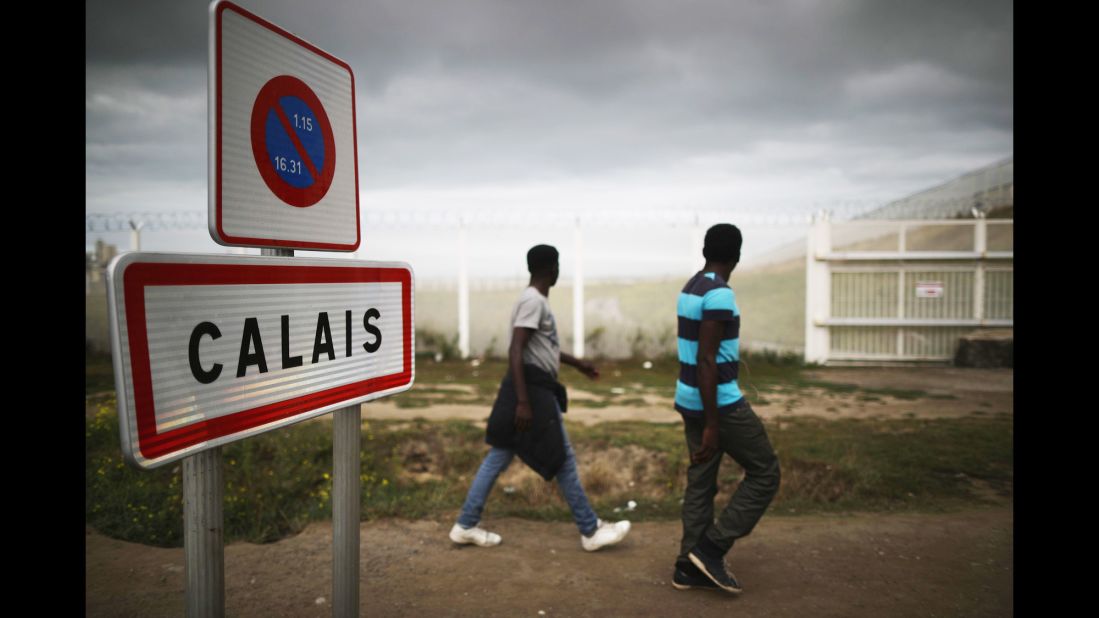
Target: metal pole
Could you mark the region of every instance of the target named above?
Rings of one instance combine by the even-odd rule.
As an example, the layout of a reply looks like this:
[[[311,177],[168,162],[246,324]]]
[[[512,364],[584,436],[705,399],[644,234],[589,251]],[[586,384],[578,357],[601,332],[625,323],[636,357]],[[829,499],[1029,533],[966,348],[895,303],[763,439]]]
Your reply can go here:
[[[902,319],[906,318],[905,306],[907,294],[906,283],[911,284],[907,279],[906,272],[902,265],[898,270],[898,286],[897,309],[896,313],[897,317]],[[904,255],[907,251],[907,235],[908,227],[906,223],[902,221],[899,225],[898,242],[898,252],[901,254],[902,260],[901,264],[904,265],[903,259]],[[898,326],[896,333],[896,340],[895,351],[897,356],[903,356],[905,353],[905,328]]]
[[[458,325],[459,335],[458,342],[461,358],[467,359],[470,355],[469,290],[467,230],[464,217],[460,219],[459,238],[459,270],[458,293]]]
[[[223,479],[221,446],[184,458],[183,464],[184,531],[186,584],[185,593],[185,610],[187,618],[207,618],[224,616],[224,544],[223,521]]]
[[[359,565],[361,495],[360,472],[361,425],[361,409],[358,404],[333,411],[333,562],[332,615],[336,617],[357,616],[359,607]],[[291,257],[295,254],[292,249],[261,249],[261,255]]]
[[[974,318],[983,321],[985,317],[985,294],[987,243],[987,221],[984,213],[979,213],[975,222],[975,251],[979,254],[975,271],[974,286]]]
[[[584,291],[583,268],[583,254],[581,221],[579,216],[576,217],[574,232],[574,269],[573,292],[573,355],[581,359],[584,355]]]
[[[129,224],[131,228],[131,241],[132,251],[136,252],[140,252],[140,238],[141,230],[145,223],[139,223],[130,219]]]
[[[821,323],[831,315],[831,290],[830,265],[824,256],[831,252],[831,225],[826,212],[822,211],[816,215],[807,235],[806,270],[805,351],[805,362],[825,363],[830,355],[830,328]]]
[[[360,480],[361,412],[359,404],[334,411],[333,419],[333,603],[332,616],[341,617],[357,616],[359,608],[359,594],[361,485]]]
[[[697,210],[694,214],[694,224],[691,233],[691,245],[689,253],[688,267],[686,272],[691,273],[699,271],[698,265],[700,261],[705,262],[703,254],[704,246],[704,233],[701,226],[701,220]]]
[[[224,617],[224,567],[223,482],[222,452],[220,446],[197,453],[183,460],[183,480],[186,587],[185,592],[185,607],[188,618]],[[293,256],[293,249],[261,249],[261,255]],[[135,239],[139,226],[134,226]]]
[[[907,274],[903,267],[898,269],[898,283],[897,306],[896,314],[898,318],[903,319],[907,317],[905,309],[907,294],[906,284],[911,285],[907,280]],[[896,356],[902,356],[905,354],[905,327],[898,326],[896,334]],[[902,253],[904,245],[904,232],[902,229]]]

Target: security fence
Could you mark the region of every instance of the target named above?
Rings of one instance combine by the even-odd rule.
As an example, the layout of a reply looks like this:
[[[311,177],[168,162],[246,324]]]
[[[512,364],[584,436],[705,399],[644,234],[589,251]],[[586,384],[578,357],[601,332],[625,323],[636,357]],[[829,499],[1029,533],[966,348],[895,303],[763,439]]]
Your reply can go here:
[[[953,358],[958,339],[976,329],[1013,328],[1013,220],[861,220],[838,223],[822,218],[813,223],[809,234],[806,261],[805,360],[820,363],[863,361],[946,361]]]

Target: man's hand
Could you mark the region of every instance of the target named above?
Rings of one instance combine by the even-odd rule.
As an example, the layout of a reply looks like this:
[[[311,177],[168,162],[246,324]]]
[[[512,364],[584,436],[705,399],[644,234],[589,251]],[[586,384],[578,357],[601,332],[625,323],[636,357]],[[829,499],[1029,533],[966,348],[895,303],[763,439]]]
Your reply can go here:
[[[529,402],[521,401],[517,403],[515,419],[515,427],[518,432],[525,432],[531,427],[533,420],[533,414]]]
[[[709,461],[713,456],[719,452],[719,431],[717,426],[706,425],[703,431],[701,448],[695,452],[691,454],[691,461],[694,465]]]
[[[576,368],[582,373],[590,379],[594,380],[598,379],[600,375],[598,370],[592,362],[585,360],[577,359],[577,363]]]
[[[592,362],[578,358],[564,352],[561,352],[559,357],[562,363],[567,364],[572,366],[589,378],[593,380],[598,379],[600,375],[598,370]]]

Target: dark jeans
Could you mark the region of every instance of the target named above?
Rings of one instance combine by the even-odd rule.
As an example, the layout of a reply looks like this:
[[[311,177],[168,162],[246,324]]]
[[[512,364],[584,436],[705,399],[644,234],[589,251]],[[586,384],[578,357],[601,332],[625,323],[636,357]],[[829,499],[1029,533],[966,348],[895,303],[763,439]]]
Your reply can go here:
[[[748,535],[766,510],[779,488],[780,474],[778,459],[759,418],[751,408],[746,399],[742,399],[729,413],[719,415],[719,452],[706,463],[689,465],[682,512],[683,534],[679,559],[682,563],[688,561],[687,554],[699,541],[704,533],[722,552],[727,552],[733,544],[734,540]],[[745,471],[745,476],[717,520],[714,520],[714,497],[717,493],[717,477],[722,456],[721,452],[728,453]],[[700,449],[705,422],[703,418],[684,417],[685,433],[689,454]]]

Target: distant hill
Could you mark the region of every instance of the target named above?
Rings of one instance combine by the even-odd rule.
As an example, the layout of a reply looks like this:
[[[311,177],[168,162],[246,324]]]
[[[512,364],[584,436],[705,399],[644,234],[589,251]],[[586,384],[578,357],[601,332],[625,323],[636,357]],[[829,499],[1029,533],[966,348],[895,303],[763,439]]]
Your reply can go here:
[[[857,216],[852,220],[881,220],[964,219],[973,218],[973,210],[981,211],[989,219],[1013,219],[1013,157],[1009,157],[995,163],[964,174],[941,184],[894,201],[867,213]],[[743,267],[750,269],[787,264],[805,258],[806,240],[802,238],[755,258]],[[948,233],[937,244],[957,245],[946,240]],[[865,251],[876,247],[870,245],[862,245]]]
[[[986,213],[1013,207],[1013,157],[1009,157],[995,163],[964,174],[941,184],[889,203],[882,207],[858,217],[860,219],[940,219],[971,218],[973,209]]]

